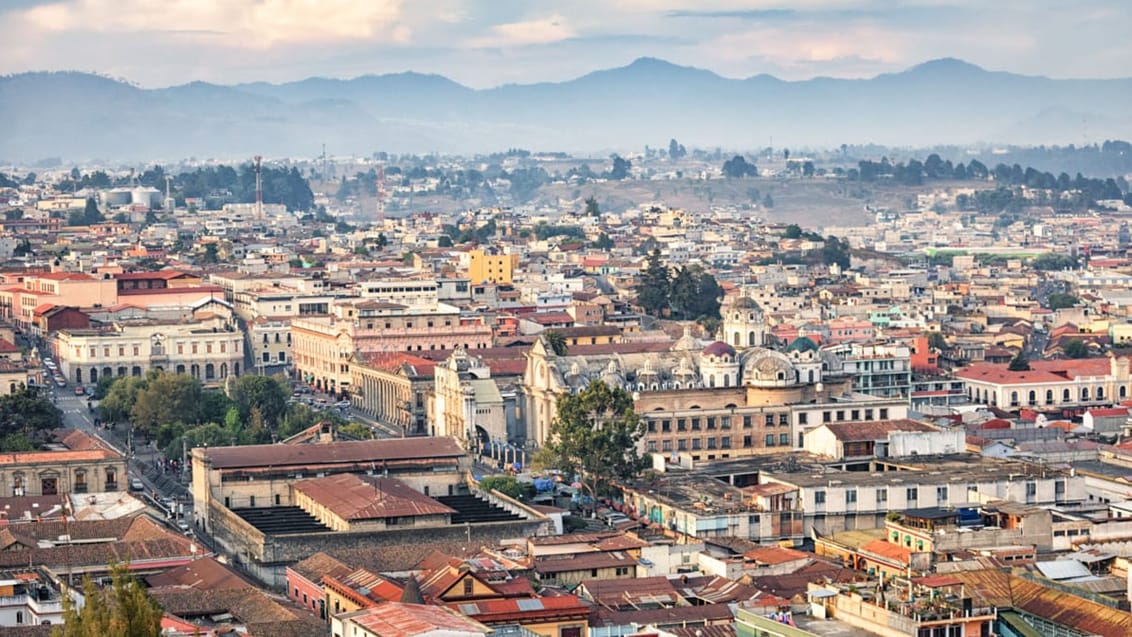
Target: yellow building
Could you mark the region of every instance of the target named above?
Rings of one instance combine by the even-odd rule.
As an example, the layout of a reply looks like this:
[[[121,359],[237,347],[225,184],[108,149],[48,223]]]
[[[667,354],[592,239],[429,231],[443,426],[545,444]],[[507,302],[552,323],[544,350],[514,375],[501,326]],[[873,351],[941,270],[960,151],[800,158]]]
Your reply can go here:
[[[519,256],[515,254],[498,254],[493,250],[486,251],[482,249],[476,249],[468,252],[469,260],[468,276],[473,283],[482,283],[486,282],[510,286],[513,282],[513,275],[519,264]]]

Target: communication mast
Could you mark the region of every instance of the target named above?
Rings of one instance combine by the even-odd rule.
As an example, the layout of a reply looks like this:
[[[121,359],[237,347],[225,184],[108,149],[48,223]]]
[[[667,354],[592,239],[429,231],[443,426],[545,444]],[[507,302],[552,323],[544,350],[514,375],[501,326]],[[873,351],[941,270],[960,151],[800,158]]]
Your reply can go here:
[[[377,207],[377,222],[378,226],[384,229],[385,215],[385,199],[386,195],[384,167],[383,163],[379,163],[377,169],[376,185]]]
[[[253,163],[256,181],[256,187],[255,218],[262,221],[263,215],[262,179],[262,156],[256,155],[253,159]]]

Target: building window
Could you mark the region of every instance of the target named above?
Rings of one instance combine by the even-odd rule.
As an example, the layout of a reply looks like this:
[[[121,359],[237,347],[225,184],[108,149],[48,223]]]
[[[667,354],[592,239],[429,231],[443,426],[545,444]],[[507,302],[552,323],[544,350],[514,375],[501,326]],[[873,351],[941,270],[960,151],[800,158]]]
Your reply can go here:
[[[688,447],[687,439],[679,439],[677,442],[677,449],[680,451],[686,451]]]
[[[706,429],[710,431],[715,430],[716,426],[716,420],[714,416],[707,416],[706,419]]]
[[[778,442],[779,446],[789,446],[790,443],[789,438],[789,433],[780,433]]]
[[[672,441],[670,440],[663,440],[662,443],[662,450],[665,452],[671,451],[672,447]]]
[[[857,503],[857,491],[854,489],[850,489],[845,491],[845,502],[847,506],[852,505]]]
[[[837,410],[836,413],[836,421],[841,422],[845,420],[845,411],[843,410]]]
[[[715,437],[710,437],[708,438],[707,439],[707,449],[716,449],[716,442],[717,442]]]
[[[770,427],[774,426],[774,414],[766,414],[764,420],[765,426]]]
[[[867,421],[872,421],[874,417],[874,410],[870,408],[864,410],[864,419]]]
[[[906,491],[906,499],[908,503],[912,503],[918,501],[918,487],[909,487]]]
[[[752,435],[743,435],[743,448],[750,448],[753,444]]]
[[[702,447],[702,440],[699,438],[692,438],[692,450],[700,450]]]
[[[765,447],[771,447],[775,446],[775,434],[766,434],[765,439]]]
[[[825,504],[826,500],[826,492],[823,490],[818,490],[814,492],[814,501],[816,505],[821,505]]]
[[[647,452],[652,453],[656,452],[657,448],[655,440],[649,440],[646,445],[647,447]]]
[[[878,488],[875,493],[875,498],[879,508],[880,505],[887,502],[887,488]]]
[[[798,415],[798,423],[801,425],[808,425],[808,412],[800,412]]]
[[[752,419],[750,415],[747,415],[743,416],[743,427],[746,428],[751,428],[752,426]]]
[[[474,580],[470,576],[466,576],[463,583],[463,587],[464,595],[467,596],[472,595],[474,591]]]
[[[731,436],[724,436],[720,438],[720,448],[725,449],[731,449]]]
[[[887,420],[889,417],[889,410],[886,408],[879,408],[879,420]]]
[[[687,425],[686,419],[682,418],[678,418],[676,421],[677,427],[677,431],[686,431]]]
[[[778,424],[781,426],[787,426],[789,423],[789,415],[786,413],[780,413],[778,417]]]
[[[949,490],[947,486],[938,486],[936,490],[937,492],[937,500],[940,505],[946,504],[948,500],[949,494]]]

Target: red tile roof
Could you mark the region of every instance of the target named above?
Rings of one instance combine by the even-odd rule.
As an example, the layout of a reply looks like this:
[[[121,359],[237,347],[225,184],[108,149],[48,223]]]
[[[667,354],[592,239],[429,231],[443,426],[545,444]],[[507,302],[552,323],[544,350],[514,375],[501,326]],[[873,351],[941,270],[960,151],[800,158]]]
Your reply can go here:
[[[883,440],[892,432],[926,432],[939,431],[936,427],[909,419],[883,421],[834,423],[822,425],[831,431],[837,439],[843,442],[859,442]]]
[[[412,637],[419,634],[435,632],[451,633],[489,633],[490,629],[478,622],[449,609],[439,606],[408,604],[397,602],[386,602],[375,607],[341,615],[340,617],[383,637]]]
[[[298,481],[292,484],[292,489],[302,493],[344,520],[350,521],[452,514],[456,511],[416,491],[400,480],[344,473],[324,477]]]
[[[1064,382],[1071,378],[1108,376],[1112,370],[1109,358],[1090,358],[1086,359],[1073,359],[1030,361],[1031,370],[1011,372],[1006,364],[980,363],[956,370],[953,375],[963,379],[1005,385]]]
[[[423,437],[416,438],[351,441],[289,445],[270,444],[233,447],[211,447],[202,450],[209,459],[213,469],[254,468],[276,467],[283,468],[290,466],[300,467],[316,464],[375,464],[379,466],[386,461],[450,458],[461,458],[465,453],[453,439],[445,437]]]

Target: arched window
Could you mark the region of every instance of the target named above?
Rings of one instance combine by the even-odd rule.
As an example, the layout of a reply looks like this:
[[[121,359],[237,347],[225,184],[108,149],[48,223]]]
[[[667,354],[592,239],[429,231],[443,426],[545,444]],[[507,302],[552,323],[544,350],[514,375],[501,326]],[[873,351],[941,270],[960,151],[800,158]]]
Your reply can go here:
[[[180,364],[176,366],[175,371],[178,374],[184,374],[185,372],[185,366],[186,365]]]
[[[737,347],[741,346],[741,341],[740,339],[741,337],[739,332],[735,332],[733,336],[733,345]]]
[[[120,377],[123,377],[127,375],[128,371],[127,367],[123,366],[118,366],[116,375]]]
[[[1096,391],[1096,400],[1100,401],[1104,399],[1104,391],[1103,387],[1098,387]]]
[[[756,344],[756,336],[754,331],[750,331],[748,335],[748,345],[751,346],[755,346]]]
[[[1081,401],[1085,401],[1089,400],[1089,391],[1087,387],[1082,387],[1081,392]]]
[[[140,366],[133,366],[131,369],[131,375],[136,377],[140,377],[142,374],[142,370]]]
[[[1119,387],[1118,394],[1120,399],[1123,399],[1127,397],[1127,391],[1126,386],[1123,386],[1123,385]]]
[[[716,375],[713,374],[709,375],[709,387],[714,388],[715,386],[715,376]]]
[[[95,368],[91,368],[89,375],[90,379],[90,383],[93,384],[97,383],[98,379],[98,370]]]
[[[723,383],[723,387],[729,387],[730,385],[730,375],[728,374],[724,374],[722,378]]]
[[[1036,391],[1030,390],[1028,394],[1028,404],[1032,406],[1036,404]]]
[[[778,371],[776,375],[776,380],[781,381],[785,380],[785,373],[782,371]]]
[[[83,383],[83,376],[81,368],[76,368],[74,372],[75,378],[75,382],[79,384]]]
[[[1012,391],[1010,395],[1010,406],[1018,406],[1018,391]]]
[[[1065,402],[1070,402],[1071,400],[1071,393],[1069,389],[1064,389],[1063,392],[1063,396],[1062,401]]]
[[[1053,390],[1046,390],[1045,403],[1048,405],[1053,404],[1054,399]]]

